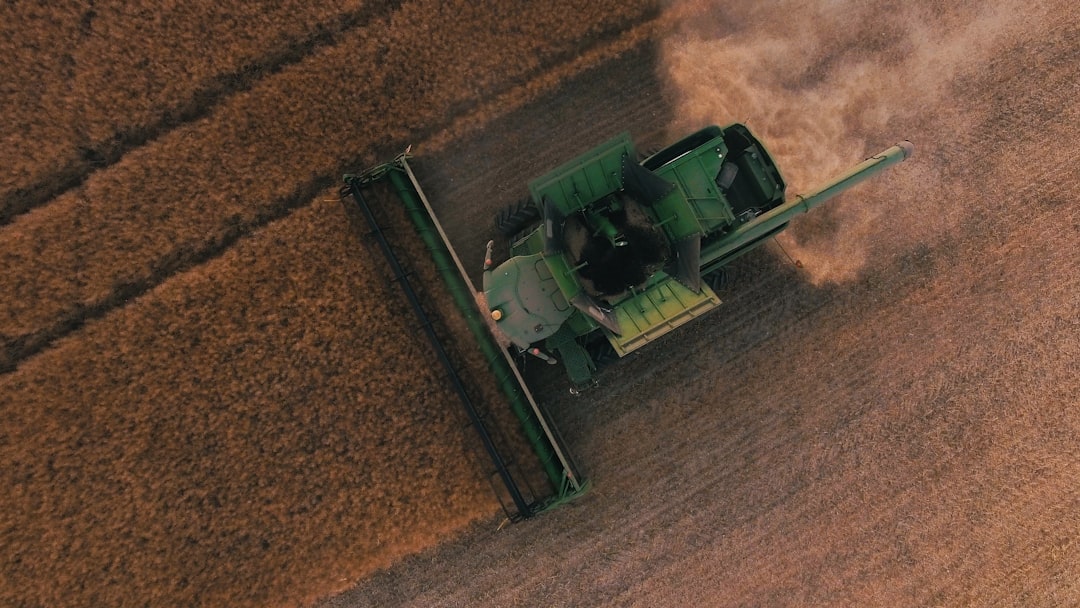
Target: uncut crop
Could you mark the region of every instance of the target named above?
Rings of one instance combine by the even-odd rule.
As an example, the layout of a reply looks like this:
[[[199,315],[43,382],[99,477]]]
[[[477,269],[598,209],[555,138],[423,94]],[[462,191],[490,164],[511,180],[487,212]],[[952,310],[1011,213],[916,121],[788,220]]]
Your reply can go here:
[[[4,544],[0,564],[0,605],[274,605],[303,600],[332,589],[475,518],[489,516],[497,508],[467,446],[463,418],[410,315],[402,314],[403,299],[383,273],[382,260],[359,246],[336,202],[317,203],[253,235],[213,262],[174,279],[0,379],[0,411],[5,418],[0,444],[5,492],[0,497],[0,531]]]
[[[228,99],[206,117],[168,132],[49,204],[0,229],[0,282],[9,291],[0,308],[0,369],[8,369],[70,330],[160,282],[162,278],[204,260],[252,229],[301,205],[362,159],[373,160],[372,152],[399,149],[489,95],[524,81],[551,64],[572,57],[580,47],[639,18],[646,9],[625,7],[617,2],[593,3],[567,0],[557,7],[525,5],[423,2],[409,3],[385,20],[377,20],[351,33],[346,39]],[[481,38],[474,32],[479,21],[489,28]]]

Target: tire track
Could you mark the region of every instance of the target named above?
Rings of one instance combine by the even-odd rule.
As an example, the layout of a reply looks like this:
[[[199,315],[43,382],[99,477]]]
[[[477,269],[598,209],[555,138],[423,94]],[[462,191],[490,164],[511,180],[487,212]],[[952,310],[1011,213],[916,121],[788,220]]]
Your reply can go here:
[[[305,36],[242,64],[232,71],[220,74],[205,82],[197,84],[188,99],[163,109],[147,124],[129,124],[92,143],[78,145],[61,154],[60,166],[50,166],[45,174],[37,176],[7,192],[0,199],[0,227],[11,222],[18,216],[44,205],[67,192],[80,187],[95,172],[107,170],[130,152],[155,140],[172,130],[207,117],[228,98],[252,88],[256,83],[306,59],[325,47],[337,44],[359,27],[373,20],[385,18],[402,4],[401,0],[362,7],[342,14],[331,21],[321,22]]]
[[[198,122],[173,131],[96,177],[76,195],[72,192],[27,220],[7,226],[0,280],[13,288],[6,304],[9,322],[0,324],[4,342],[0,370],[11,372],[19,362],[47,348],[49,344],[144,293],[171,276],[216,257],[243,236],[309,203],[344,171],[357,168],[357,157],[378,154],[374,140],[394,151],[407,141],[431,137],[458,118],[453,112],[476,102],[471,88],[462,92],[462,81],[482,77],[492,61],[485,46],[459,36],[457,31],[479,8],[457,9],[420,2],[408,5],[386,21],[355,32],[346,40],[234,97]],[[593,3],[578,7],[568,0],[568,7],[596,18],[567,26],[539,8],[515,17],[548,31],[548,37],[514,36],[521,48],[519,62],[497,61],[506,75],[479,91],[485,97],[498,97],[516,89],[529,90],[533,80],[560,65],[618,43],[624,30],[651,15],[648,10],[627,13]],[[441,30],[426,32],[435,47],[418,56],[410,42],[419,27],[430,27],[430,13],[442,10],[460,16],[461,21],[440,22]],[[390,76],[377,64],[348,60],[360,56],[413,67],[410,73]],[[293,105],[301,90],[310,101],[284,122],[276,108]],[[341,83],[362,82],[372,87],[363,97],[346,95]],[[144,182],[156,169],[170,171],[175,179],[157,185]],[[326,145],[319,133],[349,131],[349,138]],[[290,173],[309,174],[284,192],[276,180],[288,182]],[[83,225],[80,215],[97,216],[97,223]],[[182,201],[190,206],[181,212],[168,206]],[[396,105],[412,110],[385,116]],[[507,44],[509,39],[498,39],[487,44]],[[555,23],[565,29],[552,36]]]
[[[5,341],[5,353],[0,353],[0,374],[15,371],[19,362],[43,351],[57,340],[82,328],[87,322],[100,318],[148,292],[174,275],[185,272],[218,257],[242,238],[249,235],[259,228],[284,217],[300,207],[305,206],[336,182],[324,176],[301,185],[290,194],[264,209],[250,221],[229,224],[198,248],[185,248],[153,261],[149,267],[145,278],[116,283],[106,296],[89,303],[75,303],[55,317],[50,325]]]
[[[963,544],[964,533],[951,530],[955,523],[948,518],[958,510],[973,521],[964,521],[964,527],[983,521],[994,522],[994,529],[1009,531],[1010,526],[1001,525],[999,516],[969,514],[999,509],[1016,515],[1013,493],[1023,494],[1034,489],[1018,490],[1028,480],[1031,468],[1042,487],[1036,494],[1044,499],[1061,487],[1060,482],[1049,482],[1046,476],[1052,474],[1066,480],[1070,475],[1063,465],[1074,468],[1069,457],[1058,457],[1056,465],[1042,457],[1038,467],[1024,455],[1024,444],[1009,447],[1010,442],[1022,442],[1023,432],[1058,432],[1056,415],[1046,412],[1034,418],[1024,411],[1011,411],[1007,417],[978,416],[985,402],[1014,403],[1009,397],[1012,387],[1022,382],[1021,377],[1001,382],[1002,367],[1011,367],[1011,375],[1023,376],[1021,369],[1007,365],[1013,361],[1066,361],[1068,354],[1048,355],[1052,350],[1034,346],[1062,339],[1055,327],[1043,326],[1034,331],[1015,328],[990,311],[979,312],[985,318],[967,318],[962,323],[1003,334],[998,340],[1007,341],[1010,333],[1023,337],[1031,351],[1015,350],[1005,358],[990,355],[988,349],[964,349],[958,358],[947,348],[926,347],[930,356],[912,364],[917,366],[897,375],[892,360],[878,360],[882,370],[862,369],[857,384],[876,381],[890,388],[873,392],[894,395],[894,403],[861,412],[855,424],[847,424],[829,432],[828,441],[835,445],[865,445],[863,450],[814,455],[814,444],[803,438],[790,446],[812,449],[791,459],[796,463],[827,463],[829,475],[822,478],[819,471],[811,489],[795,503],[784,505],[776,512],[760,512],[751,529],[765,529],[768,536],[787,536],[789,530],[805,530],[805,521],[814,521],[821,512],[844,523],[818,522],[829,533],[803,534],[808,542],[793,542],[804,552],[812,552],[813,561],[821,561],[820,546],[810,539],[847,539],[841,547],[859,547],[847,554],[869,552],[863,547],[875,545],[851,536],[856,532],[870,542],[878,536],[877,523],[860,521],[864,497],[844,491],[851,487],[872,487],[882,480],[894,480],[880,490],[872,492],[876,502],[890,506],[889,518],[876,513],[876,522],[895,521],[897,513],[925,513],[925,505],[940,500],[949,506],[943,515],[921,523],[919,529],[940,528],[920,539],[917,532],[887,528],[888,537],[897,536],[896,545],[878,542],[879,547],[868,556],[879,559],[892,556],[899,560],[912,560],[910,552],[926,554],[916,542],[930,537],[936,546],[958,546]],[[841,319],[821,318],[826,323],[803,337],[807,344],[824,339],[835,340],[847,322],[868,319],[871,326],[898,327],[926,336],[933,333],[933,323],[911,323],[923,304],[904,301],[887,307],[871,317],[862,310],[876,308],[864,302],[844,311]],[[967,375],[963,384],[954,384],[941,393],[914,403],[899,401],[899,396],[914,392],[911,387],[889,387],[893,377],[934,378],[941,369],[964,370]],[[925,594],[935,580],[935,574],[946,569],[955,573],[966,570],[977,572],[983,550],[976,548],[948,555],[949,563],[923,562],[917,570],[924,581],[910,585],[909,591]],[[997,273],[986,268],[973,275],[962,267],[954,272],[959,277],[941,277],[937,282],[936,299],[953,302],[951,292],[960,283],[984,284],[996,282]],[[790,578],[797,569],[765,574],[746,568],[739,574],[740,564],[761,564],[752,553],[725,555],[737,572],[727,576],[743,583]],[[815,381],[816,391],[801,396],[815,402],[849,402],[865,388],[839,394],[826,377],[825,382]],[[854,344],[865,353],[826,373],[830,376],[844,376],[851,371],[860,372],[860,362],[878,356],[873,347]],[[681,558],[653,576],[664,579],[692,570],[692,564],[701,560],[700,555]],[[1035,443],[1044,454],[1059,454],[1072,443],[1063,435],[1048,441],[1041,436]],[[967,446],[957,447],[950,435],[960,427],[967,434],[1002,439],[981,443],[969,440]],[[998,471],[981,472],[981,484],[958,484],[955,480],[986,467],[988,462],[997,462]],[[1057,271],[1043,268],[1039,279],[1052,285]],[[792,402],[792,395],[764,395],[766,401]],[[775,438],[776,430],[755,429],[752,436]],[[1009,472],[1010,478],[1000,478],[988,484],[989,478],[1000,473],[1002,467]],[[744,589],[744,595],[758,597],[768,589]],[[994,483],[1002,485],[1004,497],[985,487]],[[1028,505],[1018,510],[1031,515],[1039,510]],[[953,328],[949,340],[965,333],[961,328]],[[999,458],[1014,459],[1017,464],[1006,467]],[[826,598],[802,599],[796,603],[816,603]],[[951,407],[937,409],[935,401],[947,401]],[[994,546],[993,557],[1010,554]],[[1058,288],[1058,296],[1069,293],[1068,285]],[[719,586],[726,589],[740,587],[729,581]],[[941,542],[951,534],[958,534],[953,542]],[[1044,315],[1041,311],[1029,313],[1036,320]],[[970,576],[957,575],[955,580],[968,581]],[[812,595],[821,585],[805,588]],[[960,584],[960,595],[971,591]],[[905,568],[903,577],[910,581],[911,574]],[[1048,217],[1043,217],[1041,223],[1052,225]],[[1059,399],[1059,405],[1069,404],[1069,399]],[[831,497],[845,497],[841,502],[833,502]],[[839,603],[861,603],[849,598]],[[945,476],[944,471],[954,471],[956,476]],[[999,536],[990,538],[991,543],[1002,540]],[[1040,406],[1055,402],[1043,399]],[[1053,391],[1045,391],[1042,397],[1049,397]],[[849,580],[859,580],[853,571]],[[902,591],[903,585],[897,584],[893,589]],[[889,568],[893,565],[887,561],[881,567]],[[972,386],[982,387],[980,391],[972,391]],[[824,603],[837,603],[834,597]],[[776,357],[786,362],[790,357]],[[1049,369],[1061,369],[1057,364]],[[957,588],[949,594],[956,596]]]

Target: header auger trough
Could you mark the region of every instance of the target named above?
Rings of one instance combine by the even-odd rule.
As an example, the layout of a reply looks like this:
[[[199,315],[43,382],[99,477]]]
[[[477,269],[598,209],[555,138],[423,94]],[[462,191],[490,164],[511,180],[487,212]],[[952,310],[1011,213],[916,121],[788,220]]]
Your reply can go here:
[[[473,297],[477,292],[452,247],[409,165],[407,151],[391,162],[379,165],[357,175],[347,175],[341,193],[347,212],[357,209],[365,220],[372,236],[388,260],[394,279],[402,288],[455,391],[484,449],[494,466],[492,477],[499,480],[503,489],[495,488],[508,518],[512,520],[528,517],[573,498],[585,491],[586,485],[549,416],[529,391],[509,352],[497,344],[479,310]],[[514,459],[503,454],[497,440],[498,431],[474,403],[462,379],[447,353],[446,346],[437,335],[421,300],[396,256],[365,194],[376,182],[388,181],[398,196],[430,254],[441,276],[485,358],[497,384],[507,399],[551,486],[550,492],[535,492]]]
[[[511,519],[528,516],[580,494],[587,487],[546,411],[532,396],[518,368],[518,357],[531,356],[565,367],[574,393],[594,384],[597,352],[625,356],[720,305],[712,284],[723,266],[784,230],[790,220],[910,155],[914,147],[905,141],[867,159],[809,194],[786,198],[784,180],[767,150],[744,125],[709,126],[640,161],[628,134],[622,134],[528,183],[530,197],[499,212],[494,226],[509,242],[509,258],[496,265],[492,259],[494,241],[489,241],[484,259],[483,290],[486,309],[478,308],[475,288],[442,228],[408,162],[408,153],[356,175],[346,175],[342,195],[348,210],[353,200],[381,247],[435,351],[446,370],[504,488],[514,506],[503,505]],[[400,198],[512,408],[553,489],[537,499],[501,452],[485,417],[478,413],[364,195],[372,185],[386,180]],[[502,349],[491,326],[514,346]]]
[[[562,361],[575,392],[594,383],[595,353],[606,352],[624,356],[719,306],[720,301],[710,284],[723,266],[783,231],[790,220],[913,153],[912,143],[904,142],[873,156],[809,194],[785,199],[785,182],[767,150],[743,124],[722,127],[709,126],[638,162],[630,137],[624,133],[528,183],[530,198],[505,209],[495,217],[495,228],[510,240],[510,258],[496,266],[485,263],[484,290],[492,320],[518,349],[551,363]]]

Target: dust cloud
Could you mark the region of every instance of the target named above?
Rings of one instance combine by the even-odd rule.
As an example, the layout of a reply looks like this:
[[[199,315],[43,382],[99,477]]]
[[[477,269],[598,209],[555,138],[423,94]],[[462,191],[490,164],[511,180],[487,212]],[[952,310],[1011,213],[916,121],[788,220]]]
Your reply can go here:
[[[746,122],[768,146],[787,180],[789,195],[806,191],[861,160],[901,140],[912,139],[916,149],[914,158],[860,187],[861,194],[843,196],[795,223],[779,240],[791,255],[804,263],[814,283],[851,281],[864,266],[874,240],[895,239],[885,249],[903,249],[905,240],[927,240],[960,218],[941,217],[942,186],[941,165],[914,130],[933,112],[933,121],[961,134],[970,130],[977,114],[969,111],[967,100],[955,99],[954,79],[988,61],[1016,33],[1030,28],[1031,19],[1045,18],[1038,7],[1012,0],[961,3],[895,2],[887,13],[858,0],[783,0],[775,3],[711,0],[675,0],[664,9],[672,30],[661,45],[659,70],[675,92],[676,119],[671,126],[672,136],[710,123]],[[934,217],[933,226],[926,226],[926,217]]]

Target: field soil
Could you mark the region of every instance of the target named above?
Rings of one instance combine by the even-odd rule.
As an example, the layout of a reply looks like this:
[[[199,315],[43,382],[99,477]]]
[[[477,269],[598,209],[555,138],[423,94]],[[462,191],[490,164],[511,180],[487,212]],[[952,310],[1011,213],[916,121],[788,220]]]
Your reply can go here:
[[[2,8],[0,177],[0,600],[4,606],[784,606],[1080,606],[1080,170],[1080,8],[1068,1],[984,0],[958,3],[679,1],[635,4],[565,0],[539,4],[415,1],[298,4],[250,13],[199,3],[148,10],[14,3]],[[525,372],[591,482],[576,502],[508,526],[463,415],[381,255],[336,198],[340,176],[411,147],[417,174],[475,282],[496,211],[521,196],[528,179],[625,129],[645,151],[706,124],[747,123],[771,150],[794,195],[903,138],[915,143],[915,157],[792,223],[787,233],[728,268],[719,310],[601,371],[597,387],[575,398],[557,370],[529,364]],[[504,407],[400,210],[387,208],[387,226],[478,401],[486,411]]]

